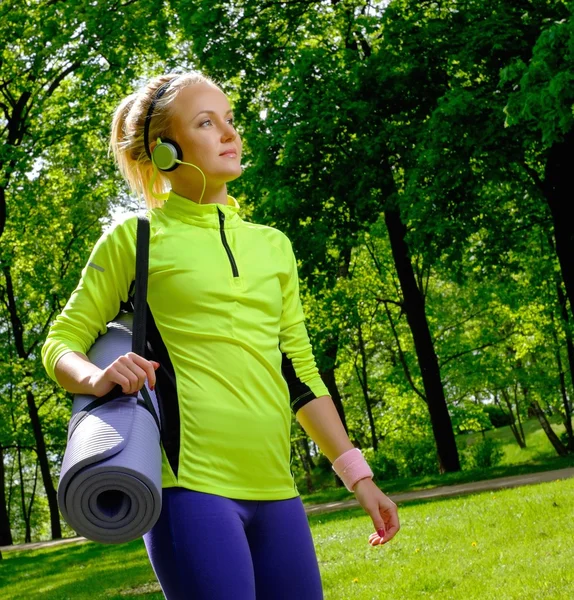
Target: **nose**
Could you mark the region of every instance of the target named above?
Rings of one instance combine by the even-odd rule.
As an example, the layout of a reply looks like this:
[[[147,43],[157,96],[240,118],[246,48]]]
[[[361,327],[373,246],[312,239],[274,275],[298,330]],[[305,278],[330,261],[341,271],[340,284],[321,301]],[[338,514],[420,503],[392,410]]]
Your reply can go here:
[[[233,141],[237,136],[237,133],[234,127],[230,124],[226,122],[222,132],[222,141],[225,142]]]

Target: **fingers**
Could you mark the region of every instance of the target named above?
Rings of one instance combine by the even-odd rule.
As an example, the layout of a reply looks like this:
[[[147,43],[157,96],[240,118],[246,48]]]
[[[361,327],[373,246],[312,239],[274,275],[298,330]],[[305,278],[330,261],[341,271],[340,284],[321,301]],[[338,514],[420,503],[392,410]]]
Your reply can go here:
[[[130,352],[125,355],[121,356],[106,369],[106,378],[122,387],[123,394],[132,394],[138,392],[144,385],[147,378],[150,389],[154,389],[156,382],[155,370],[160,366],[156,361],[149,361],[134,353]]]
[[[382,544],[387,541],[387,529],[382,515],[379,509],[378,504],[372,511],[368,511],[371,517],[376,531],[369,536],[369,543],[373,546]]]
[[[134,353],[128,353],[127,356],[131,358],[135,364],[141,368],[145,372],[149,387],[152,391],[154,388],[156,383],[156,379],[155,370],[161,365],[156,361],[149,361],[142,357]],[[145,381],[144,380],[138,390],[142,388]]]
[[[379,504],[375,510],[369,512],[373,522],[376,531],[369,536],[369,543],[373,546],[385,544],[391,540],[400,529],[397,506],[388,498],[384,496],[384,502]]]
[[[377,532],[372,532],[374,533],[371,533],[368,540],[370,545],[374,546],[381,545],[383,544],[383,540],[384,538],[380,536]]]
[[[384,543],[390,541],[396,534],[400,529],[400,525],[397,506],[393,502],[391,506],[381,511],[381,513],[385,521],[385,526],[386,534],[384,537]]]

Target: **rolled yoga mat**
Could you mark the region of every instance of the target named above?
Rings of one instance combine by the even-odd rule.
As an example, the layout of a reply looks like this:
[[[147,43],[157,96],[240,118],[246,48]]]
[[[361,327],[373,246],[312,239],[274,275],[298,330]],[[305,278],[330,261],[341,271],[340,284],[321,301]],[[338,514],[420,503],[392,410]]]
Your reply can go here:
[[[91,540],[103,543],[122,543],[138,538],[151,529],[161,513],[161,462],[160,433],[154,417],[144,405],[141,393],[137,396],[120,396],[97,405],[95,396],[76,395],[73,402],[72,415],[68,430],[68,441],[63,461],[58,489],[58,503],[65,520],[79,534]],[[87,354],[91,361],[102,369],[112,363],[117,357],[130,351],[132,346],[132,314],[124,314],[108,325],[108,332],[97,340]],[[155,393],[148,389],[156,414],[159,415],[157,400]],[[85,411],[90,404],[97,406]]]

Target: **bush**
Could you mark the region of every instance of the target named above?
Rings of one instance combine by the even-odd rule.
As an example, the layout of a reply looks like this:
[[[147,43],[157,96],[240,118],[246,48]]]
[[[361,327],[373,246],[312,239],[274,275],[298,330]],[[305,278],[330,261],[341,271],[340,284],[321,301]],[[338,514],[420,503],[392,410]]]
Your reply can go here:
[[[369,462],[374,474],[375,480],[380,481],[388,481],[397,478],[399,475],[399,470],[397,465],[393,458],[378,450],[377,452]]]
[[[494,404],[486,405],[485,404],[484,409],[488,415],[490,421],[493,427],[497,428],[510,425],[512,421],[511,416],[500,407]]]
[[[504,453],[499,442],[489,438],[484,438],[478,442],[469,446],[461,452],[461,458],[462,467],[466,470],[491,468],[501,463]]]
[[[399,472],[402,477],[413,477],[425,475],[439,474],[439,466],[435,442],[430,438],[419,438],[414,440],[409,440],[403,441],[397,444],[397,450],[401,455],[399,462]]]
[[[435,443],[432,438],[423,438],[388,440],[383,442],[371,461],[371,465],[376,478],[387,480],[398,478],[407,478],[439,473],[438,462]]]

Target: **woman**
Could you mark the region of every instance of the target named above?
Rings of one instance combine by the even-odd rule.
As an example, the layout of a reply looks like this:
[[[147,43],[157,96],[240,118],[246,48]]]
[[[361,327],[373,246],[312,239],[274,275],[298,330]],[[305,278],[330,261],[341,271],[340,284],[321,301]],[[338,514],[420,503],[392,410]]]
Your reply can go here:
[[[322,599],[320,576],[307,520],[290,471],[290,419],[291,410],[371,517],[376,531],[368,538],[372,546],[388,542],[399,529],[396,507],[372,482],[372,473],[360,452],[352,446],[316,368],[305,326],[299,295],[296,262],[289,240],[277,229],[248,223],[239,218],[237,202],[227,194],[227,183],[241,175],[241,140],[235,129],[229,101],[219,87],[199,73],[160,76],[120,103],[113,121],[111,146],[121,171],[134,192],[145,195],[151,224],[148,306],[149,356],[141,357],[130,352],[102,370],[89,362],[85,353],[125,301],[134,276],[136,216],[112,227],[96,244],[79,285],[51,329],[42,353],[47,372],[69,392],[102,396],[119,384],[125,393],[135,393],[148,381],[163,402],[163,496],[161,517],[144,539],[152,564],[167,599],[219,600]]]

